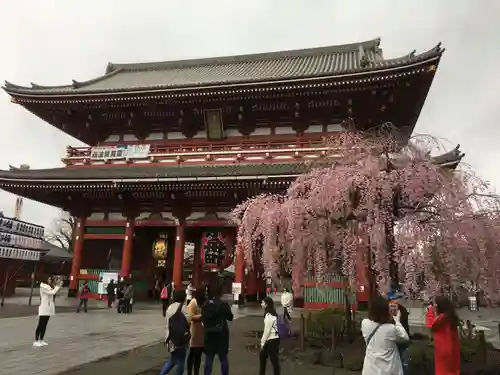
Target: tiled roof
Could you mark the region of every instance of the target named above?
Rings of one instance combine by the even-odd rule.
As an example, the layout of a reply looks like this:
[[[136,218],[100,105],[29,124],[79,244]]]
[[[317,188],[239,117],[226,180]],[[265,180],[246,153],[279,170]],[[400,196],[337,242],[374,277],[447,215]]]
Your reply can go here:
[[[213,165],[195,165],[187,166],[183,165],[169,166],[161,165],[139,166],[109,166],[74,168],[62,168],[31,170],[18,169],[7,171],[0,171],[0,184],[5,183],[13,184],[31,182],[74,182],[78,183],[87,181],[104,182],[118,182],[130,180],[151,179],[151,183],[156,179],[186,179],[190,178],[198,179],[222,178],[226,177],[291,176],[298,175],[307,171],[311,166],[305,163],[290,163],[274,164],[268,163],[266,164],[235,164]],[[455,169],[465,154],[461,152],[458,144],[455,149],[433,158],[432,162],[444,168]]]
[[[399,58],[391,59],[383,59],[378,39],[369,41],[343,45],[279,52],[212,58],[152,63],[108,64],[105,75],[85,82],[77,82],[64,86],[43,86],[35,84],[29,87],[20,86],[6,82],[4,89],[10,93],[38,95],[76,95],[84,93],[117,92],[158,89],[192,89],[211,86],[278,81],[354,74],[404,66],[432,59],[441,55],[443,51],[439,45],[417,56],[414,52]]]
[[[25,182],[33,181],[60,182],[95,180],[106,182],[131,179],[180,178],[200,178],[242,176],[275,176],[300,174],[307,170],[308,166],[302,163],[289,163],[285,164],[257,164],[186,166],[166,166],[162,165],[140,166],[111,166],[72,168],[62,168],[30,170],[0,171],[0,181]]]
[[[42,246],[43,246],[43,250],[47,252],[42,259],[42,260],[51,261],[70,261],[73,257],[73,255],[66,250],[49,242],[45,241]]]

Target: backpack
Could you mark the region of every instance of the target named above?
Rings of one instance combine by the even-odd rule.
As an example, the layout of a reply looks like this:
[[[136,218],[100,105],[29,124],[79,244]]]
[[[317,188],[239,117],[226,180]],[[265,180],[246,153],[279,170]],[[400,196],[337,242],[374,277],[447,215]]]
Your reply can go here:
[[[221,302],[208,301],[204,307],[206,309],[213,309],[211,316],[208,320],[204,322],[204,328],[205,332],[210,333],[222,333],[227,324],[225,317],[220,316],[221,312]],[[202,314],[203,316],[203,309]]]
[[[161,291],[160,298],[163,299],[168,299],[168,294],[167,287],[163,287]]]
[[[183,305],[179,303],[179,306],[175,313],[170,317],[168,325],[169,329],[169,334],[167,340],[172,343],[176,347],[182,347],[187,346],[189,342],[191,337],[190,332],[190,327],[187,319],[182,310]]]
[[[276,325],[277,325],[276,330],[276,332],[279,338],[285,338],[289,336],[290,332],[288,322],[284,315],[278,315]]]

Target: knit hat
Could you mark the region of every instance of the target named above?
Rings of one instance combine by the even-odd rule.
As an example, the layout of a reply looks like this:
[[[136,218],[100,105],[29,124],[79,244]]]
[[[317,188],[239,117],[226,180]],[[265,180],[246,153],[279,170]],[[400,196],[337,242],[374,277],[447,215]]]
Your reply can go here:
[[[388,293],[387,298],[389,301],[393,301],[397,300],[402,299],[404,298],[404,294],[400,292],[396,291],[392,291]]]

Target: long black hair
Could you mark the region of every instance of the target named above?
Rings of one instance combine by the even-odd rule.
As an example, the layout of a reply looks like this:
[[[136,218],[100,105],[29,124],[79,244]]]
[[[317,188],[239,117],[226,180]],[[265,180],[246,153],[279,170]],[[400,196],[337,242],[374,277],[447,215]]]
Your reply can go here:
[[[172,302],[176,302],[182,304],[180,305],[184,304],[184,303],[186,299],[186,291],[183,289],[179,289],[181,290],[174,290],[172,294]]]
[[[444,314],[452,326],[458,327],[462,324],[457,314],[454,306],[450,299],[444,295],[440,295],[435,298],[436,306],[438,314]]]
[[[267,296],[265,297],[264,297],[263,301],[265,305],[265,314],[269,314],[273,316],[277,316],[277,313],[275,308],[273,299],[271,297]]]
[[[195,299],[198,306],[201,307],[205,303],[206,297],[204,288],[198,288],[194,291],[193,295],[194,299]]]

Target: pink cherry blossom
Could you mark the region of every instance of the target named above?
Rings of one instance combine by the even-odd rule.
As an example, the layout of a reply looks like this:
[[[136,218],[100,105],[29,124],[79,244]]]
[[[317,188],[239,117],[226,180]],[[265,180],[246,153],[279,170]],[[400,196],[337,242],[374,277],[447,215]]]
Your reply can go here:
[[[295,180],[283,195],[259,195],[239,205],[233,212],[233,217],[239,225],[237,238],[238,248],[244,252],[247,265],[253,267],[253,256],[260,255],[265,270],[275,276],[283,265],[291,271],[295,287],[305,277],[312,277],[323,283],[331,273],[336,272],[353,281],[355,277],[356,263],[363,259],[368,273],[380,292],[387,292],[392,279],[396,278],[407,289],[415,292],[424,291],[434,294],[458,289],[462,283],[469,282],[484,291],[490,301],[500,301],[500,199],[490,191],[488,185],[464,167],[454,170],[441,166],[430,155],[430,151],[437,143],[430,137],[414,137],[406,146],[400,146],[393,135],[376,135],[346,132],[325,141],[329,151],[327,157]]]

